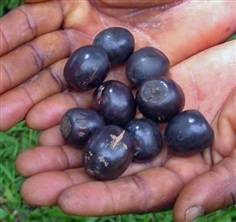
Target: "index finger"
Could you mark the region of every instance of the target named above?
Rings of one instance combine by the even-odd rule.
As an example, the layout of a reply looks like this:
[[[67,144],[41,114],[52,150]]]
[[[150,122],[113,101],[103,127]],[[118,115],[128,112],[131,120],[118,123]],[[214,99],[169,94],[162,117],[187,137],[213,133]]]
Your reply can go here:
[[[0,19],[0,40],[1,38],[0,47],[0,56],[10,51],[20,45],[31,40],[37,36],[53,31],[57,30],[61,25],[64,17],[62,7],[59,1],[50,1],[48,2],[44,2],[35,4],[25,5],[21,6],[10,12]]]

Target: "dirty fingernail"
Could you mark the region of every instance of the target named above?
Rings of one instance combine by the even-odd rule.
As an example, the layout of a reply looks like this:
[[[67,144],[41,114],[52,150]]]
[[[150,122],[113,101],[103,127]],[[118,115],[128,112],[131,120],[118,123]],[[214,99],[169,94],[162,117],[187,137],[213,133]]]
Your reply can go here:
[[[185,222],[192,222],[199,217],[203,216],[205,211],[201,206],[195,206],[190,208],[186,211],[185,218]]]

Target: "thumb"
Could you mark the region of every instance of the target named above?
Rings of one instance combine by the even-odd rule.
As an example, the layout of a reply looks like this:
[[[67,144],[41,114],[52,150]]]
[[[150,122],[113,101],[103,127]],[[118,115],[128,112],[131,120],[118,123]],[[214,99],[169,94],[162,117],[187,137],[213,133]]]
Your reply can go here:
[[[176,218],[176,222],[189,222],[199,217],[217,210],[227,207],[236,203],[236,154],[235,143],[236,145],[235,128],[235,90],[233,90],[219,114],[216,118],[218,121],[213,122],[213,126],[215,133],[215,141],[212,148],[211,159],[215,165],[211,168],[211,171],[205,173],[195,178],[186,185],[181,192],[174,206],[174,217]]]
[[[176,222],[191,222],[195,219],[201,216],[229,206],[235,204],[236,196],[236,172],[235,170],[236,164],[235,160],[236,156],[236,149],[231,156],[223,160],[218,164],[213,167],[212,170],[192,180],[181,192],[175,204],[174,209],[174,217],[176,220]]]

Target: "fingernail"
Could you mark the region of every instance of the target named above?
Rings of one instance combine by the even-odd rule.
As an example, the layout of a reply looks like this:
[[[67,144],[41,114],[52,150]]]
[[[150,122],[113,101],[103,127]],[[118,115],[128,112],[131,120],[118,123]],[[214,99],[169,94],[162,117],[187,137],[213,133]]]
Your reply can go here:
[[[199,217],[203,216],[205,211],[201,206],[195,206],[190,208],[186,211],[185,218],[185,222],[192,222]]]

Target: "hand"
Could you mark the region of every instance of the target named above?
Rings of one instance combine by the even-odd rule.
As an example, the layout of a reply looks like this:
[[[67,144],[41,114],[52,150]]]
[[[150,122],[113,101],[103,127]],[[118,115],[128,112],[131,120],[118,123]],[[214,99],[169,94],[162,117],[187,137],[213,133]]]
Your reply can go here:
[[[206,213],[225,206],[224,204],[232,204],[227,192],[231,190],[233,194],[234,182],[233,168],[229,167],[229,173],[223,176],[232,175],[228,182],[227,180],[228,190],[225,189],[225,182],[219,177],[213,176],[215,180],[206,181],[207,175],[200,185],[198,180],[209,173],[216,175],[212,169],[220,170],[226,165],[232,164],[235,133],[229,126],[234,126],[233,106],[234,86],[234,63],[232,59],[234,54],[233,43],[228,43],[206,51],[181,63],[180,62],[190,56],[217,44],[222,41],[235,29],[231,10],[232,6],[228,3],[222,3],[221,7],[217,7],[218,12],[216,18],[211,12],[213,5],[218,3],[189,3],[185,2],[164,12],[159,12],[159,16],[151,21],[159,25],[160,36],[153,35],[158,31],[150,23],[133,30],[137,41],[137,47],[148,45],[156,46],[166,53],[172,63],[171,75],[182,87],[186,93],[186,108],[198,108],[207,118],[210,122],[214,119],[212,125],[217,135],[217,143],[213,144],[212,153],[206,152],[206,156],[197,155],[190,158],[182,158],[172,157],[168,160],[165,148],[161,155],[148,165],[138,164],[133,164],[126,173],[126,177],[117,180],[106,182],[95,182],[85,175],[81,168],[81,155],[75,150],[63,144],[56,125],[64,111],[77,104],[72,99],[70,103],[71,95],[78,95],[79,105],[89,107],[89,103],[82,102],[82,97],[89,98],[89,94],[63,93],[58,94],[54,91],[41,97],[42,102],[33,107],[26,117],[29,125],[38,129],[48,129],[42,134],[41,141],[42,146],[25,152],[20,155],[16,163],[18,171],[24,176],[30,177],[25,183],[22,189],[22,195],[29,204],[40,205],[50,205],[58,203],[64,211],[71,214],[88,215],[100,215],[136,212],[145,212],[153,210],[160,210],[173,204],[180,192],[176,205],[177,211],[176,220],[182,221],[187,208],[196,204],[206,208]],[[151,18],[156,10],[144,9],[141,14],[133,11],[130,23],[134,25],[141,24],[142,19],[148,20],[145,12],[149,11]],[[229,148],[224,154],[221,150],[224,145],[222,139],[222,133],[216,125],[223,125],[227,132],[231,133],[226,143]],[[214,190],[216,179],[219,184],[218,191],[222,191],[218,198],[225,198],[229,201],[217,204],[209,197],[217,195]],[[190,189],[196,186],[201,190],[203,184],[206,192],[209,196],[206,200],[199,201],[199,192]],[[202,16],[202,12],[211,22],[213,18],[218,22],[206,24],[206,17],[188,21],[192,14]],[[126,16],[131,10],[120,10],[118,15],[114,15],[109,8],[102,9],[111,14],[117,18],[122,19],[119,15]],[[42,81],[45,85],[48,81],[42,80],[33,85],[35,79],[22,86],[29,85],[34,92],[41,89],[36,87]],[[211,94],[216,90],[223,93],[217,96],[217,101]],[[113,70],[109,78],[116,78],[118,70]],[[195,31],[201,28],[202,32],[200,38],[197,32],[189,32],[190,28]],[[187,189],[181,202],[182,188],[186,185],[183,191]],[[230,26],[228,32],[223,35],[221,31]],[[70,33],[81,35],[77,31],[69,29]],[[87,35],[90,31],[93,37],[93,30],[83,30]],[[56,67],[62,72],[63,65]],[[71,19],[76,16],[70,11]],[[73,29],[73,22],[67,24]],[[84,26],[78,26],[77,29],[82,30]],[[47,110],[51,105],[55,110]],[[44,98],[49,95],[54,95],[45,100]],[[63,105],[63,101],[69,101],[69,103]],[[220,74],[221,82],[217,79]],[[194,202],[186,201],[190,198]],[[113,22],[107,25],[114,26]],[[47,145],[56,145],[51,148]],[[104,21],[109,22],[109,17]],[[160,19],[158,24],[155,19]],[[174,17],[177,19],[170,22]],[[208,157],[213,158],[211,162]],[[192,179],[191,183],[187,183]]]
[[[174,79],[178,80],[185,92],[190,106],[198,107],[212,124],[215,134],[214,144],[206,150],[203,155],[199,154],[188,158],[183,158],[174,156],[168,157],[166,147],[155,160],[146,164],[132,164],[120,179],[106,182],[94,181],[84,173],[82,166],[81,152],[74,149],[64,144],[57,126],[44,131],[40,139],[41,146],[26,151],[20,154],[16,163],[17,170],[23,176],[27,178],[22,187],[22,195],[25,201],[29,204],[40,206],[48,206],[58,204],[61,209],[68,214],[96,216],[110,215],[128,213],[142,213],[162,210],[174,206],[174,213],[175,221],[183,222],[187,216],[189,222],[194,218],[231,205],[235,203],[236,188],[235,160],[236,156],[235,147],[235,122],[235,108],[236,91],[234,82],[233,41],[205,51],[173,67],[171,71]],[[224,91],[220,83],[228,81],[227,91],[222,102],[215,106]],[[191,81],[182,82],[185,78]],[[194,101],[188,99],[195,97]],[[221,78],[222,82],[217,80]],[[212,114],[213,108],[215,112]]]

